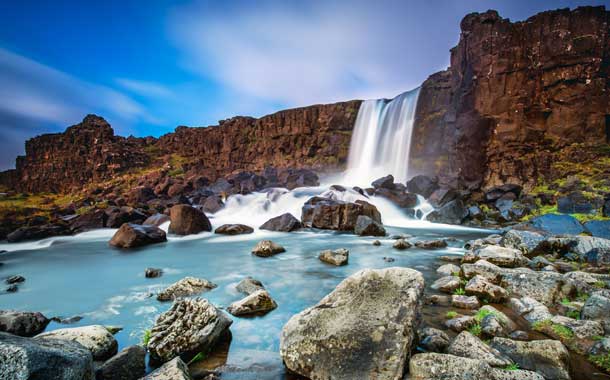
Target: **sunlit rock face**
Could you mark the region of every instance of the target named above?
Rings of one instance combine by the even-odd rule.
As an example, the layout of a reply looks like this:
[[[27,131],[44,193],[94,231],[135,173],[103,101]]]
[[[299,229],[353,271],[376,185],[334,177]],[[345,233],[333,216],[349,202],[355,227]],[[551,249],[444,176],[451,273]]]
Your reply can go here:
[[[607,144],[610,131],[610,110],[608,94],[608,71],[604,59],[609,53],[607,20],[608,12],[602,7],[581,7],[571,11],[567,9],[544,12],[515,23],[501,17],[494,11],[467,15],[462,21],[460,41],[451,51],[451,64],[448,70],[431,75],[422,85],[419,97],[411,150],[411,173],[438,173],[446,183],[460,177],[464,185],[482,184],[484,188],[505,183],[518,183],[534,187],[537,177],[553,177],[552,163],[558,160],[577,162],[585,155],[600,154],[593,149],[578,149],[579,154],[569,147],[572,143]]]

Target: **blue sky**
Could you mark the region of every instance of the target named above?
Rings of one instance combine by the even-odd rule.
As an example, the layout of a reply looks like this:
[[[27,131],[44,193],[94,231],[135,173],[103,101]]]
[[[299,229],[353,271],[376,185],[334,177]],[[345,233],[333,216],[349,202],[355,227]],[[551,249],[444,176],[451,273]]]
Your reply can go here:
[[[418,86],[427,76],[448,66],[450,49],[459,40],[459,22],[466,13],[495,9],[512,20],[522,20],[540,11],[582,5],[607,5],[610,1],[520,1],[441,0],[413,1],[202,1],[168,0],[91,2],[87,1],[39,1],[19,0],[0,3],[0,169],[13,168],[15,156],[23,153],[24,140],[43,133],[63,131],[67,126],[78,123],[88,113],[95,113],[106,118],[120,135],[156,136],[173,131],[177,125],[201,126],[216,125],[218,120],[238,115],[260,116],[286,108],[353,99],[389,97]]]

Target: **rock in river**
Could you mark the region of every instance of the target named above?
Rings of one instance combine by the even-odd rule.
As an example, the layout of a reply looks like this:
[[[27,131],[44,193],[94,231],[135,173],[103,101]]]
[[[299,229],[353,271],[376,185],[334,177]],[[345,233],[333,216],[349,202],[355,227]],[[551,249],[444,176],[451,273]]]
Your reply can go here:
[[[258,228],[263,230],[267,230],[285,232],[290,232],[298,229],[302,227],[301,222],[297,219],[290,213],[286,213],[279,216],[270,219]]]
[[[260,257],[269,257],[276,254],[280,253],[285,252],[285,249],[280,245],[273,242],[269,240],[262,240],[253,248],[252,253],[253,254]]]
[[[165,232],[156,226],[148,225],[139,225],[128,223],[124,223],[117,231],[112,238],[109,243],[112,246],[120,248],[133,248],[167,241]]]
[[[265,290],[257,290],[257,291],[240,300],[233,303],[227,308],[228,312],[235,316],[258,314],[264,314],[276,308],[277,306],[276,302],[272,299],[269,293]]]
[[[199,352],[209,352],[222,334],[232,323],[231,319],[205,299],[185,299],[176,301],[169,310],[159,316],[151,332],[150,338],[147,346],[152,359],[157,361],[166,362],[180,355],[193,355]]]
[[[354,228],[354,233],[361,236],[386,236],[386,231],[382,224],[377,222],[369,217],[364,215],[359,215],[356,221],[356,224]]]
[[[94,360],[105,360],[117,353],[118,347],[118,343],[114,337],[104,326],[98,325],[59,329],[37,335],[35,339],[42,339],[49,340],[53,339],[62,340],[73,341],[78,343],[90,351]]]
[[[492,348],[468,331],[462,331],[452,342],[447,351],[448,354],[475,359],[483,360],[492,367],[504,367],[512,363],[511,359]]]
[[[429,250],[446,248],[448,244],[445,240],[441,239],[437,239],[435,240],[423,240],[415,242],[415,246],[422,249],[429,249]]]
[[[188,366],[178,357],[166,363],[162,366],[144,377],[142,380],[193,380],[189,373]]]
[[[0,331],[22,336],[33,336],[42,332],[46,327],[50,321],[42,314],[38,312],[24,312],[7,310],[9,311],[0,311]]]
[[[180,204],[172,207],[170,211],[170,218],[169,233],[180,235],[196,234],[205,231],[211,231],[212,227],[210,221],[204,213],[188,205]]]
[[[253,228],[246,225],[240,224],[224,224],[216,229],[215,232],[217,234],[234,235],[245,234],[249,234],[254,232]]]
[[[217,285],[207,280],[193,277],[185,277],[162,291],[157,296],[157,300],[162,301],[169,301],[198,294],[204,291],[213,289],[217,287]]]
[[[264,289],[262,282],[251,277],[248,277],[240,281],[236,287],[236,290],[242,293],[247,294],[251,294],[259,290]]]
[[[146,364],[145,363],[146,349],[139,345],[134,345],[126,348],[102,364],[96,371],[96,380],[133,380],[142,377],[145,373]]]
[[[412,247],[412,244],[408,241],[402,238],[400,238],[393,244],[393,248],[401,250],[404,250],[409,248]]]
[[[324,262],[337,266],[347,265],[348,262],[349,252],[348,250],[344,248],[333,250],[327,250],[320,252],[319,259]]]
[[[290,370],[306,377],[318,379],[355,379],[374,378],[378,380],[401,378],[414,341],[415,331],[421,306],[424,284],[423,275],[412,269],[395,267],[380,270],[366,269],[358,272],[344,280],[329,294],[317,304],[292,317],[283,328],[280,340],[280,353],[286,365]]]
[[[20,337],[15,335],[0,332],[0,379],[33,379],[56,380],[92,380],[93,364],[91,353],[82,345],[72,341],[52,339],[36,339]]]
[[[145,277],[148,278],[154,278],[161,277],[163,273],[163,270],[160,268],[154,268],[150,267],[145,269]]]
[[[499,286],[495,285],[491,283],[483,276],[478,275],[471,278],[468,282],[465,287],[466,294],[476,296],[489,301],[490,302],[502,302],[508,298],[508,292],[503,288]]]

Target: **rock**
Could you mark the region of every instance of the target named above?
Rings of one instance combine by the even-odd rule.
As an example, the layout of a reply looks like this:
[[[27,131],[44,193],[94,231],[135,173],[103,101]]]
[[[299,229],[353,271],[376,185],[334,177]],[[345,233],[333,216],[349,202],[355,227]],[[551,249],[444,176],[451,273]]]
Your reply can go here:
[[[145,273],[145,277],[148,278],[157,278],[162,276],[163,270],[160,268],[146,268]]]
[[[446,354],[432,353],[421,353],[413,356],[409,364],[409,379],[414,380],[460,380],[464,379],[481,380],[545,380],[542,376],[533,372],[521,370],[505,370],[491,367],[482,360],[466,358]]]
[[[195,298],[197,299],[182,299],[174,302],[169,310],[159,316],[151,332],[147,348],[153,360],[162,362],[166,362],[178,356],[184,355],[188,356],[201,352],[208,353],[221,336],[232,324],[232,320],[205,299]]]
[[[570,294],[574,291],[574,287],[567,282],[561,274],[552,272],[538,272],[523,268],[518,268],[511,270],[504,270],[502,274],[502,279],[500,285],[506,289],[510,294],[525,297],[532,298],[548,306],[551,306]]]
[[[259,290],[263,290],[265,289],[262,283],[259,281],[251,277],[248,277],[240,281],[236,287],[237,291],[238,291],[245,294],[251,294]]]
[[[372,243],[373,246],[381,246],[381,242],[378,240],[374,240]]]
[[[460,267],[456,265],[452,264],[445,264],[436,269],[436,273],[437,273],[444,276],[459,275],[460,271]]]
[[[530,231],[514,230],[510,230],[505,233],[500,241],[500,245],[507,248],[511,248],[520,250],[525,256],[529,256],[529,253],[533,251],[537,247],[540,242],[544,240],[544,236],[538,233]]]
[[[213,195],[208,197],[207,197],[203,203],[201,205],[201,210],[206,213],[210,213],[213,214],[221,210],[224,206],[224,204],[221,197],[219,196]]]
[[[467,331],[463,331],[453,340],[446,353],[458,356],[468,358],[481,360],[494,367],[505,367],[513,363],[511,359],[485,344],[478,338],[469,332]]]
[[[406,268],[389,268],[377,270],[367,269],[360,271],[341,282],[334,291],[325,297],[316,305],[292,317],[283,328],[280,341],[280,352],[285,364],[289,370],[310,378],[353,379],[357,378],[394,379],[401,377],[415,340],[415,330],[423,296],[424,280],[420,272]]]
[[[577,235],[585,231],[579,221],[570,215],[546,214],[533,218],[530,222],[534,228],[556,235],[564,234]]]
[[[502,338],[495,338],[491,340],[490,346],[507,356],[521,368],[537,372],[547,379],[570,380],[569,369],[569,354],[567,350],[560,341],[552,340],[538,340],[527,342],[518,341]]]
[[[610,337],[604,337],[603,339],[599,340],[593,345],[589,351],[589,355],[602,356],[604,356],[610,354]]]
[[[476,250],[491,245],[498,245],[502,239],[502,235],[493,234],[484,238],[472,240],[468,241],[464,246],[465,249],[470,250]]]
[[[547,259],[543,256],[537,256],[532,259],[528,265],[529,268],[535,270],[540,270],[548,266],[552,266],[552,263]]]
[[[557,209],[559,213],[567,214],[582,213],[586,214],[590,213],[593,209],[593,204],[584,196],[582,192],[578,191],[574,191],[566,195],[557,198]]]
[[[25,278],[23,276],[17,275],[13,275],[15,276],[11,276],[6,279],[5,282],[10,285],[11,284],[16,284],[25,282]]]
[[[236,302],[232,303],[227,309],[228,312],[235,316],[251,315],[253,314],[260,315],[265,314],[274,309],[278,306],[265,289],[261,289]]]
[[[224,224],[216,229],[215,232],[217,234],[234,235],[245,234],[249,234],[254,232],[253,228],[242,224]]]
[[[582,308],[581,313],[581,318],[587,320],[597,320],[606,321],[607,326],[610,326],[610,298],[603,295],[599,292],[592,294],[585,302]]]
[[[508,294],[506,290],[499,286],[495,285],[488,281],[484,277],[477,275],[468,281],[465,287],[466,294],[470,295],[474,295],[481,298],[488,300],[490,302],[498,303],[502,302],[508,298]]]
[[[7,235],[6,239],[9,243],[13,243],[31,240],[39,240],[55,236],[59,236],[66,235],[70,233],[69,229],[63,225],[45,224],[47,225],[33,226],[23,226],[12,232]]]
[[[90,351],[94,360],[105,360],[117,353],[118,347],[118,343],[114,337],[104,326],[98,325],[59,329],[37,335],[34,339],[41,339],[48,340],[52,339],[72,341],[77,342]]]
[[[451,275],[449,276],[441,277],[434,282],[431,286],[431,288],[437,290],[448,293],[452,293],[455,289],[459,288],[461,284],[460,282],[460,278],[456,276]]]
[[[596,221],[589,221],[584,224],[584,227],[592,236],[606,239],[610,239],[610,221],[606,220],[598,220]]]
[[[381,224],[381,215],[374,205],[364,201],[358,200],[353,203],[319,197],[313,197],[304,204],[302,211],[301,222],[304,227],[309,227],[342,231],[353,231],[356,225],[358,216],[362,215],[367,216]]]
[[[478,309],[480,306],[479,302],[476,296],[453,295],[451,297],[451,306],[464,309]]]
[[[49,320],[62,324],[71,324],[76,323],[82,320],[83,318],[82,316],[74,315],[76,316],[68,317],[63,317],[59,316],[53,317]],[[113,335],[114,335],[114,332],[109,330]],[[108,330],[108,326],[104,326],[107,328]]]
[[[415,242],[415,246],[422,249],[438,249],[445,248],[447,247],[447,243],[445,240],[441,239],[438,239],[434,240],[425,240],[417,241]]]
[[[490,245],[468,252],[464,255],[463,262],[468,263],[472,263],[482,259],[501,267],[516,267],[526,265],[528,261],[519,250],[497,246]]]
[[[471,316],[459,316],[445,321],[445,325],[450,329],[456,332],[460,332],[465,330],[471,327],[477,323],[476,319]]]
[[[501,325],[507,332],[510,332],[517,329],[518,327],[506,314],[502,312],[490,305],[485,305],[479,309],[489,316],[493,316]]]
[[[426,219],[432,222],[438,223],[453,224],[461,224],[468,215],[468,211],[464,205],[462,199],[456,199],[447,203],[438,209],[434,211],[427,215]]]
[[[6,291],[8,293],[13,293],[18,291],[18,286],[16,285],[12,285],[8,287],[7,286]]]
[[[418,335],[420,338],[419,347],[420,347],[427,351],[436,352],[445,352],[450,343],[450,339],[448,335],[444,332],[438,329],[427,327],[419,331]]]
[[[82,214],[74,219],[70,225],[70,229],[75,233],[79,233],[95,229],[100,229],[105,227],[108,217],[104,210],[95,209]]]
[[[106,227],[111,228],[118,228],[125,223],[142,224],[147,218],[145,214],[138,210],[131,207],[125,206],[120,207],[108,207],[105,211],[108,216],[106,223]]]
[[[168,215],[157,213],[147,218],[143,223],[143,225],[151,225],[159,227],[160,226],[165,223],[170,221],[170,217]]]
[[[462,273],[465,278],[469,279],[477,275],[479,275],[485,278],[489,281],[495,284],[499,284],[500,282],[503,271],[500,267],[487,261],[487,260],[482,259],[477,261],[473,264],[462,264],[461,269]]]
[[[21,336],[30,337],[38,334],[42,332],[50,322],[42,313],[36,312],[24,312],[18,311],[4,310],[0,312],[0,331]]]
[[[398,239],[393,245],[393,248],[400,250],[404,250],[409,248],[412,247],[412,244],[406,240],[401,238],[402,239]]]
[[[522,189],[521,185],[515,184],[502,184],[504,185],[494,187],[490,189],[485,192],[485,199],[489,202],[494,202],[499,199],[508,194],[510,194],[514,197],[513,199],[518,198],[521,193]]]
[[[204,291],[208,291],[217,287],[217,285],[207,280],[193,277],[186,277],[171,285],[157,294],[157,300],[162,301],[169,301],[198,294]]]
[[[109,242],[110,245],[119,248],[134,248],[157,243],[166,242],[166,233],[158,227],[150,225],[139,225],[128,223],[124,223],[117,231]]]
[[[269,257],[281,253],[285,252],[285,249],[280,245],[273,242],[269,240],[262,240],[253,248],[252,253],[253,254],[260,257]]]
[[[424,175],[418,175],[407,181],[406,187],[409,192],[413,193],[418,194],[425,198],[429,198],[431,194],[439,188],[438,183],[438,179],[429,177]]]
[[[513,340],[528,341],[530,340],[529,334],[526,332],[521,330],[518,330],[514,331],[509,334],[509,338]]]
[[[450,202],[454,200],[458,197],[458,193],[454,189],[446,187],[441,187],[432,193],[428,199],[431,205],[437,208],[441,207]]]
[[[394,258],[390,257],[383,257],[383,260],[386,262],[391,263],[389,262],[394,262],[395,260]]]
[[[56,339],[33,339],[0,332],[0,379],[33,379],[56,380],[93,380],[93,363],[91,353],[84,347],[76,342]]]
[[[534,254],[548,254],[553,253],[574,260],[584,261],[588,253],[595,249],[610,249],[610,240],[596,237],[584,236],[568,236],[566,237],[549,237],[538,244],[534,251]]]
[[[101,365],[96,371],[96,380],[133,380],[141,378],[145,373],[146,366],[145,362],[146,350],[144,347],[137,345],[133,345],[124,349]]]
[[[394,189],[394,178],[391,174],[384,177],[382,177],[372,182],[372,187],[376,189],[380,188],[393,189]]]
[[[192,380],[192,377],[190,376],[188,367],[178,356],[172,360],[164,364],[159,368],[142,378],[141,380]]]
[[[496,316],[491,314],[482,318],[480,322],[481,330],[481,335],[487,337],[501,337],[506,335],[506,331]]]
[[[585,261],[589,264],[595,266],[606,266],[610,265],[610,248],[594,248],[585,254]]]
[[[398,185],[397,188],[392,190],[385,188],[380,188],[375,190],[375,195],[383,197],[387,199],[399,207],[411,210],[418,205],[419,201],[416,194],[406,192],[404,189],[398,188]]]
[[[354,233],[361,236],[385,236],[386,234],[385,228],[379,223],[375,221],[369,217],[364,215],[359,215],[357,219],[356,224],[354,228]]]
[[[521,316],[531,324],[542,321],[551,319],[552,315],[546,306],[540,302],[528,297],[524,297],[520,299],[516,298],[511,298],[509,304],[512,310]]]
[[[349,253],[347,249],[342,248],[335,250],[328,250],[322,251],[318,257],[321,261],[337,266],[347,265],[348,261]]]
[[[188,205],[181,204],[173,206],[170,210],[170,223],[168,232],[177,235],[183,235],[196,234],[205,231],[211,231],[212,227],[210,221],[204,213]]]
[[[258,228],[265,230],[285,232],[291,232],[301,228],[302,227],[301,222],[297,219],[290,213],[286,213],[279,216],[270,219]]]

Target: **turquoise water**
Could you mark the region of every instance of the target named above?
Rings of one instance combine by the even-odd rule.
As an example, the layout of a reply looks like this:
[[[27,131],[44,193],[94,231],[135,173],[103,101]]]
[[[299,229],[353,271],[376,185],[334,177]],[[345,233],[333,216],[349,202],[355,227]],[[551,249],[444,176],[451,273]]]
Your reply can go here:
[[[382,246],[372,246],[373,238],[321,231],[308,231],[288,233],[258,232],[251,235],[221,236],[208,233],[182,238],[172,238],[169,242],[130,251],[122,251],[109,247],[107,243],[114,230],[102,230],[74,237],[58,238],[36,243],[0,247],[0,249],[23,249],[1,254],[0,277],[20,274],[26,278],[17,293],[0,295],[0,309],[10,309],[39,311],[48,316],[83,316],[82,320],[72,325],[50,324],[48,330],[72,326],[98,324],[122,326],[123,330],[116,335],[120,348],[140,342],[144,330],[151,328],[157,316],[170,307],[170,303],[160,303],[153,295],[159,290],[186,276],[202,277],[216,283],[218,287],[201,295],[223,308],[243,297],[235,289],[235,285],[247,275],[261,280],[278,304],[278,308],[262,317],[246,318],[233,317],[232,336],[227,357],[220,360],[233,373],[224,378],[252,378],[251,371],[261,371],[271,378],[283,377],[284,370],[279,355],[279,338],[282,327],[291,316],[316,303],[346,277],[361,269],[400,266],[416,268],[429,277],[439,264],[436,259],[440,255],[462,253],[463,240],[483,236],[485,232],[454,229],[444,232],[428,228],[414,229],[389,227],[389,234],[408,233],[419,239],[439,237],[455,237],[446,250],[428,251],[415,248],[403,251],[392,249],[392,239],[382,239]],[[349,248],[350,254],[348,266],[337,267],[322,263],[316,256],[322,249]],[[262,238],[269,238],[285,247],[287,252],[268,258],[256,257],[250,253],[252,247]],[[143,276],[146,267],[163,267],[164,273],[161,278],[148,279]],[[384,255],[396,258],[392,263],[384,262]]]

